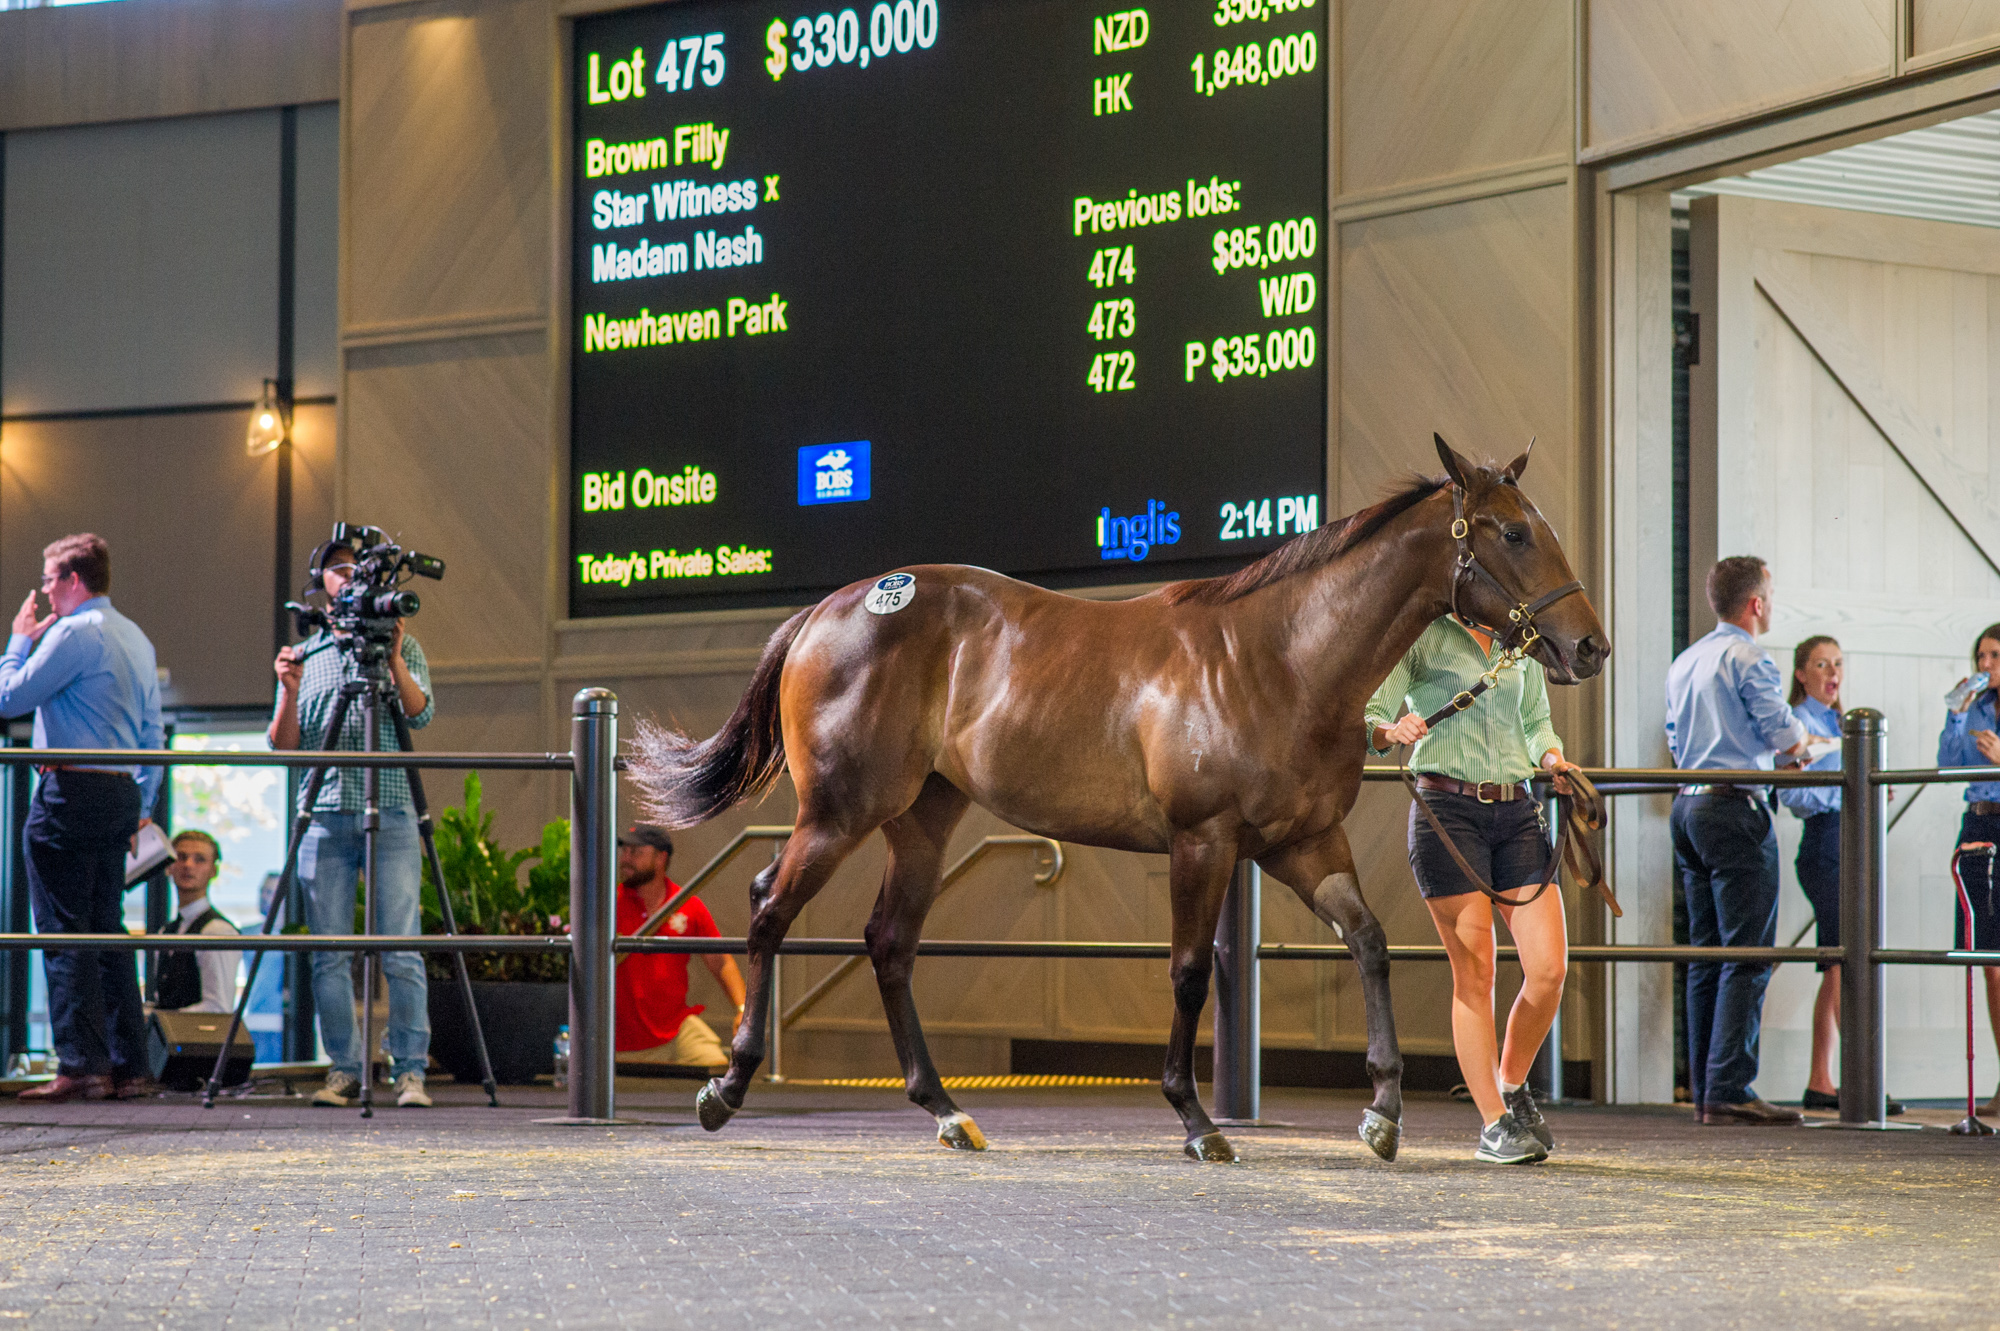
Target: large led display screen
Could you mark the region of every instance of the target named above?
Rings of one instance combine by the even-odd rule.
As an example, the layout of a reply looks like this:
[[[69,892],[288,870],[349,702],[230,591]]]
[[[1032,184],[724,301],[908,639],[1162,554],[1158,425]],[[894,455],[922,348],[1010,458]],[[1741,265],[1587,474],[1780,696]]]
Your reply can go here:
[[[1123,9],[1052,0],[887,0],[822,11],[691,0],[578,20],[573,43],[571,613],[586,616],[794,601],[910,563],[971,562],[1053,585],[1147,581],[1222,571],[1324,521],[1327,0],[1221,0]]]

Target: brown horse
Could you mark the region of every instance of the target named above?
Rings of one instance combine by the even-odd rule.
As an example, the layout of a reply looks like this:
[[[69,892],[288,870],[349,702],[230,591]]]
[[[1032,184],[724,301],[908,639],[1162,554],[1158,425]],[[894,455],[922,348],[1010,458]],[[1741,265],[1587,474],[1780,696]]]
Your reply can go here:
[[[1081,601],[969,566],[916,566],[841,590],[788,620],[770,639],[748,691],[721,732],[704,741],[642,723],[630,772],[659,821],[685,827],[713,817],[791,772],[799,803],[795,834],[751,888],[749,1000],[726,1074],[705,1084],[696,1101],[704,1128],[718,1130],[740,1106],[765,1050],[774,955],[795,918],[849,854],[879,827],[888,841],[888,868],[865,935],[910,1099],[935,1115],[941,1143],[981,1150],[984,1136],[944,1091],[924,1041],[910,986],[919,933],[939,887],[941,855],[971,801],[1021,828],[1065,841],[1170,856],[1174,1017],[1162,1085],[1197,1160],[1234,1161],[1235,1153],[1198,1101],[1192,1059],[1221,902],[1236,862],[1252,858],[1340,934],[1361,970],[1374,1098],[1359,1131],[1380,1157],[1393,1160],[1399,1139],[1401,1059],[1393,1025],[1385,933],[1362,897],[1343,821],[1357,798],[1365,747],[1363,706],[1423,629],[1452,606],[1531,650],[1559,683],[1596,674],[1609,648],[1550,526],[1516,485],[1528,453],[1504,469],[1470,464],[1437,439],[1448,478],[1418,480],[1381,504],[1301,536],[1229,577],[1177,583],[1129,601]]]

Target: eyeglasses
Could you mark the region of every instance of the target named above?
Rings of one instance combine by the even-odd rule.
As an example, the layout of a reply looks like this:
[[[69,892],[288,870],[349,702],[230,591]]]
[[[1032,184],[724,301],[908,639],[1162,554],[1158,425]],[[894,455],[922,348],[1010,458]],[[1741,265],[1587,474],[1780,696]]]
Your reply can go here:
[[[40,584],[43,589],[47,589],[59,583],[71,575],[66,572],[54,574],[44,574]]]

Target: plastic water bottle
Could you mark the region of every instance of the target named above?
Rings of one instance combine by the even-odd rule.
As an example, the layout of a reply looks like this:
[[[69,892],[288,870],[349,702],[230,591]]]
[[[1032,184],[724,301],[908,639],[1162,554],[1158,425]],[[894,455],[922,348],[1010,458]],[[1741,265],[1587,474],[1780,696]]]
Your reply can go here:
[[[1955,713],[1961,713],[1967,710],[1990,685],[1989,673],[1981,671],[1973,675],[1952,688],[1945,696],[1949,710]]]
[[[565,1023],[559,1029],[554,1041],[553,1086],[563,1088],[567,1086],[569,1072],[570,1050],[570,1040],[569,1027]]]

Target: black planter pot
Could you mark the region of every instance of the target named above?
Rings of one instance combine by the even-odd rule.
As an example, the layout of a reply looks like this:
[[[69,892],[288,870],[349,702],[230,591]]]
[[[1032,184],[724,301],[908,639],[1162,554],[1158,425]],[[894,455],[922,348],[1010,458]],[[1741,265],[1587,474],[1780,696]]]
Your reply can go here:
[[[528,1084],[553,1071],[553,1046],[560,1027],[569,1021],[569,990],[566,982],[505,982],[477,981],[471,983],[496,1081],[502,1084]],[[481,1079],[477,1049],[457,981],[430,979],[429,1006],[432,1033],[430,1051],[434,1059],[459,1082],[478,1083]]]

